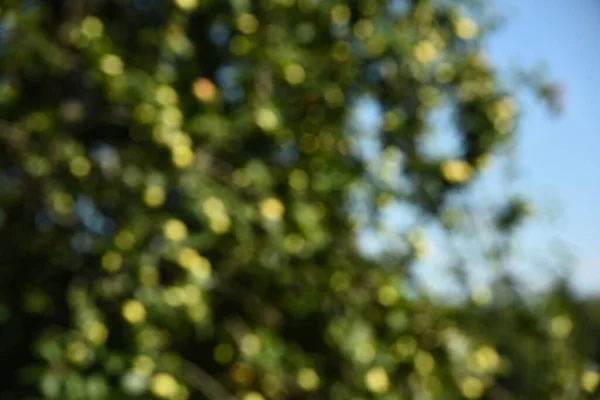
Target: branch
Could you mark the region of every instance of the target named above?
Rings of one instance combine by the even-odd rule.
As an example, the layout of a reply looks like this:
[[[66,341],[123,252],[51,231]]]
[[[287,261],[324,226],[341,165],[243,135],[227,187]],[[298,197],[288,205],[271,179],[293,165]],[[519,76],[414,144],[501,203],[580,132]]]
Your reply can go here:
[[[0,120],[0,139],[4,139],[6,143],[7,143],[18,150],[23,150],[26,148],[26,144],[28,137],[28,133],[14,125],[14,124],[4,120]]]
[[[182,372],[183,377],[187,384],[201,393],[209,400],[239,400],[233,395],[215,379],[198,366],[184,359]]]
[[[260,193],[250,187],[236,187],[233,183],[233,176],[235,172],[235,168],[224,160],[218,158],[206,151],[202,150],[198,150],[196,153],[196,166],[202,171],[208,174],[226,186],[241,192],[249,198],[252,199],[260,196]]]

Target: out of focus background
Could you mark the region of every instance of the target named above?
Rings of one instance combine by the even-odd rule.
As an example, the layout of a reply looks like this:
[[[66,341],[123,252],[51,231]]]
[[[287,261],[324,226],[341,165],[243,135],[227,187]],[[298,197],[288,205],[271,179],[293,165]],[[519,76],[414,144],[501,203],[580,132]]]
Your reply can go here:
[[[600,5],[597,1],[435,0],[26,0],[0,3],[0,371],[0,400],[119,400],[326,400],[593,400],[600,395],[600,255],[599,244],[600,138],[596,132],[600,85]]]

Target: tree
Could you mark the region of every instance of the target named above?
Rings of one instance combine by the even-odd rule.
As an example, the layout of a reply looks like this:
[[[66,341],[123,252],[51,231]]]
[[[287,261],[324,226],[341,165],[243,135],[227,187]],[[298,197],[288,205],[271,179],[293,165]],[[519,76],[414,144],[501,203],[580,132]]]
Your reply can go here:
[[[0,285],[0,353],[6,361],[2,398],[118,399],[122,398],[207,399],[292,399],[519,398],[531,392],[501,378],[504,357],[477,324],[500,320],[486,311],[437,304],[422,293],[411,297],[410,265],[424,253],[424,240],[417,230],[405,236],[384,258],[368,259],[356,249],[356,233],[375,225],[385,205],[394,202],[412,206],[419,216],[451,232],[472,226],[461,217],[460,201],[490,157],[512,139],[517,117],[515,102],[481,51],[486,25],[477,26],[480,10],[424,1],[347,1],[277,0],[245,1],[188,0],[80,1],[10,1],[1,11],[3,81],[0,88]],[[442,157],[425,154],[420,146],[438,109],[449,108],[461,151]],[[520,201],[510,199],[485,214],[494,249],[502,256],[511,229],[526,212]],[[381,110],[380,125],[371,136],[374,155],[367,157],[365,131],[352,122],[367,98]],[[530,371],[542,394],[566,399],[584,395],[580,387],[553,385],[539,369]],[[520,305],[508,305],[500,315],[515,314],[503,332],[521,332]],[[539,319],[522,310],[533,345],[543,349],[549,338],[529,332]],[[506,354],[517,360],[528,351],[509,348]],[[506,336],[492,339],[508,346],[518,343]]]

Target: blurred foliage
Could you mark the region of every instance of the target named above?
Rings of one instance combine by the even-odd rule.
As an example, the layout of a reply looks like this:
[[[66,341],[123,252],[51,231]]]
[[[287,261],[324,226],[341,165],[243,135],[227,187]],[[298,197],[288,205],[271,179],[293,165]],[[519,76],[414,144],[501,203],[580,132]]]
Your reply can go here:
[[[428,254],[427,236],[419,224],[394,236],[383,255],[368,258],[357,249],[357,236],[368,229],[380,230],[385,208],[394,203],[410,207],[422,222],[436,224],[446,235],[485,239],[477,247],[489,264],[501,267],[507,262],[512,234],[529,212],[526,201],[507,198],[489,206],[468,202],[471,187],[487,165],[511,143],[518,120],[517,103],[481,50],[493,23],[484,4],[457,1],[209,0],[6,0],[0,7],[0,323],[0,356],[3,362],[0,398],[5,399],[330,399],[491,399],[591,399],[600,379],[594,360],[599,360],[597,304],[581,305],[569,291],[559,287],[546,297],[526,300],[506,277],[489,289],[463,290],[459,301],[439,302],[421,290],[411,275],[416,263]],[[434,130],[434,115],[442,108],[452,111],[448,131],[455,131],[460,150],[452,156],[427,155],[419,143]],[[376,104],[371,128],[360,122],[370,115],[360,104]],[[472,254],[448,255],[448,262],[469,263]]]

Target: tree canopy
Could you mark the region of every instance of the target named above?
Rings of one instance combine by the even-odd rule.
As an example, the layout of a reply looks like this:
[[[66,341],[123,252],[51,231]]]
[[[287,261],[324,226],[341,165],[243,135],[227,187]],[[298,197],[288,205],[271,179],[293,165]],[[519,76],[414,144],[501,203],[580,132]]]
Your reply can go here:
[[[520,197],[499,199],[495,204],[478,204],[468,197],[473,181],[512,142],[519,123],[515,95],[484,54],[485,39],[495,26],[482,2],[403,0],[179,0],[7,1],[0,9],[0,192],[0,357],[4,361],[1,399],[204,399],[208,400],[349,399],[591,399],[600,379],[594,363],[598,350],[576,323],[589,317],[566,288],[532,302],[524,300],[506,277],[488,290],[470,293],[465,286],[461,301],[444,303],[430,298],[412,278],[413,265],[428,253],[422,224],[433,224],[445,235],[481,239],[475,249],[487,263],[501,267],[509,255],[511,235],[529,209]],[[385,254],[369,258],[357,247],[357,236],[368,230],[382,231],[392,206],[408,207],[418,221],[393,235],[379,234]],[[431,152],[426,141],[441,130],[457,144],[451,152]],[[473,253],[447,257],[459,274]]]

